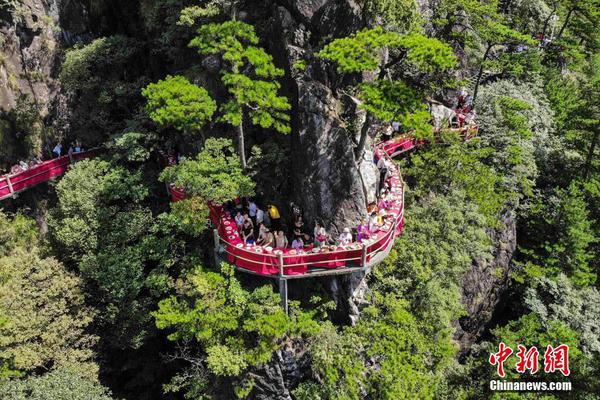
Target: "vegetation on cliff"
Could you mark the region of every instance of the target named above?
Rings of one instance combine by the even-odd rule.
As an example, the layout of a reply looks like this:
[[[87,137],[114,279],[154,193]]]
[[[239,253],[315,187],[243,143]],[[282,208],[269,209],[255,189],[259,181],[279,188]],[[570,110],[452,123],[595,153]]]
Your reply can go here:
[[[98,0],[80,5],[97,20],[82,39],[62,53],[55,74],[60,84],[49,117],[32,96],[23,95],[12,110],[0,114],[0,161],[4,167],[31,156],[49,157],[53,144],[78,140],[104,149],[97,158],[78,162],[59,180],[4,202],[0,218],[0,397],[15,399],[292,399],[299,400],[508,398],[488,391],[489,381],[498,377],[488,358],[501,341],[514,348],[562,343],[570,345],[571,373],[517,374],[514,359],[505,364],[510,380],[572,381],[571,393],[544,392],[543,399],[600,399],[600,282],[600,5],[597,0],[516,1],[444,0],[429,3],[406,0],[295,2],[190,1],[180,0],[135,2],[133,9],[115,2]],[[350,319],[340,280],[306,279],[291,286],[289,314],[281,309],[276,288],[269,280],[238,274],[229,264],[214,265],[208,203],[249,196],[273,199],[284,208],[299,177],[291,159],[298,141],[299,84],[311,81],[334,102],[309,108],[308,118],[336,120],[325,135],[350,137],[350,147],[334,153],[314,142],[313,158],[343,157],[343,179],[348,180],[378,136],[373,127],[397,126],[432,144],[398,161],[406,183],[406,228],[387,259],[362,281],[358,320]],[[468,143],[450,134],[436,140],[427,101],[453,102],[462,87],[468,92],[480,132]],[[0,15],[11,15],[11,22],[0,30],[0,82],[4,82],[3,52],[11,31],[29,35],[27,11],[11,1],[0,4]],[[185,190],[187,199],[170,205],[165,185]],[[111,20],[111,7],[123,7],[123,24]],[[510,398],[541,398],[538,393],[509,393]],[[352,192],[334,200],[351,209]],[[477,280],[478,292],[466,287],[466,280]],[[510,254],[505,262],[497,261],[502,252]]]

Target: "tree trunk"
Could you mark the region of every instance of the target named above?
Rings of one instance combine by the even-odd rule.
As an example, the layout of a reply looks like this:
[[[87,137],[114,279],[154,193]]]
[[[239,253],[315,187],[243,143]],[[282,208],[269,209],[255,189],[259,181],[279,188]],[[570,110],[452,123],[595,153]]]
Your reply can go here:
[[[359,142],[355,150],[355,159],[358,163],[362,159],[367,140],[369,128],[373,119],[370,112],[367,112],[363,126],[362,125],[361,132]]]
[[[586,160],[583,171],[583,179],[587,179],[593,158],[596,146],[597,146],[598,140],[600,136],[600,130],[597,129],[594,133],[588,152],[586,159]]]
[[[575,8],[573,8],[569,10],[565,19],[565,21],[562,26],[556,38],[558,40],[562,35],[569,22],[570,18],[572,14],[575,10]]]
[[[242,122],[237,126],[238,132],[238,148],[240,159],[241,164],[243,169],[246,169],[247,166],[245,152],[244,133],[243,126],[243,122]]]
[[[484,67],[484,63],[489,55],[489,53],[494,45],[490,43],[487,47],[481,62],[479,70],[476,81],[473,95],[472,106],[474,108],[482,75],[483,75]]]
[[[550,21],[555,14],[556,12],[557,7],[557,3],[554,3],[553,8],[551,12],[545,20],[544,23],[542,31],[542,40],[544,40],[546,36],[546,32]]]

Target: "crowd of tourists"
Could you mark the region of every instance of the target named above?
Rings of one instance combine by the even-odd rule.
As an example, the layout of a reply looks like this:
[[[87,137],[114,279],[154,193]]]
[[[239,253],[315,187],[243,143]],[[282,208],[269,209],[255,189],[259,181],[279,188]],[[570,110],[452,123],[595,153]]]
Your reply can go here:
[[[368,217],[364,219],[353,229],[346,227],[337,238],[328,233],[322,222],[316,220],[311,229],[305,222],[299,207],[291,203],[291,209],[292,219],[291,224],[283,224],[280,209],[274,203],[267,203],[265,208],[253,199],[241,198],[228,202],[224,206],[234,220],[240,235],[244,243],[279,249],[291,248],[298,251],[310,248],[317,248],[327,245],[347,246],[356,241],[366,240],[377,234],[384,222],[392,202],[387,184],[382,183],[377,201],[367,207]]]
[[[11,166],[9,173],[12,175],[24,172],[44,162],[38,157],[33,157],[27,160],[20,160],[18,163]],[[67,154],[72,162],[72,154],[79,153],[84,151],[79,141],[71,142],[67,151]],[[52,154],[59,158],[62,155],[63,147],[61,143],[57,143],[52,150]]]

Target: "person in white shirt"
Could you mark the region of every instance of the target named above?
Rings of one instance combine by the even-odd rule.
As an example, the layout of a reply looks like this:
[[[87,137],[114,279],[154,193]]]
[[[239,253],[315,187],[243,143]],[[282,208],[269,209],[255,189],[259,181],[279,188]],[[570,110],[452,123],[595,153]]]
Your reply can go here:
[[[264,223],[265,221],[264,219],[265,215],[264,211],[261,208],[257,207],[256,212],[256,220],[257,224]]]
[[[372,212],[369,219],[368,228],[371,233],[374,233],[379,231],[379,229],[378,216],[376,212]]]
[[[275,240],[276,242],[276,247],[279,248],[284,249],[286,248],[288,244],[288,240],[283,231],[279,230],[281,231],[276,232]]]
[[[258,222],[256,217],[257,211],[257,206],[255,202],[251,200],[250,199],[248,206],[248,214],[254,225],[256,225]]]
[[[327,233],[324,227],[323,227],[317,222],[315,223],[314,234],[314,246],[319,247],[326,243],[328,238]]]
[[[234,219],[238,228],[239,231],[243,225],[245,221],[245,217],[242,215],[240,211],[238,211]]]
[[[61,155],[62,149],[62,145],[59,143],[57,143],[52,152],[55,153],[59,158]]]
[[[339,239],[340,245],[345,246],[350,244],[351,242],[352,244],[352,235],[349,228],[344,228],[343,233],[340,235]]]

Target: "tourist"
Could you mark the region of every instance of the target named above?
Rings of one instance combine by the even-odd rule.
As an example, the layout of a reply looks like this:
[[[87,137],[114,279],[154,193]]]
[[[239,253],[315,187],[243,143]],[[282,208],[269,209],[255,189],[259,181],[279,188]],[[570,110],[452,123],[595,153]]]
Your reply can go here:
[[[252,223],[250,219],[246,219],[243,224],[242,228],[243,242],[249,244],[253,244],[254,242],[254,231]]]
[[[360,223],[357,227],[357,241],[360,241],[364,239],[368,239],[370,235],[369,234],[369,229],[367,224],[365,220],[363,218]]]
[[[352,243],[352,235],[350,229],[346,227],[343,231],[339,238],[339,244],[342,246],[346,246]]]
[[[82,149],[81,145],[79,141],[76,141],[75,144],[74,152],[77,153],[79,153],[83,151],[83,147]]]
[[[250,200],[248,204],[248,212],[249,216],[255,226],[257,224],[257,220],[256,216],[257,212],[257,206],[255,202],[251,200]]]
[[[69,147],[68,150],[68,156],[71,163],[75,162],[74,161],[73,157],[74,147],[73,143],[71,142]]]
[[[295,238],[302,237],[300,238],[304,237],[303,228],[304,222],[303,224],[302,217],[300,216],[298,217],[297,217],[294,223],[293,234]]]
[[[267,212],[271,221],[271,224],[274,230],[279,230],[281,227],[281,217],[278,209],[275,205],[271,204],[267,206]]]
[[[243,209],[242,200],[240,197],[238,197],[234,199],[236,210],[242,212]]]
[[[242,211],[237,211],[235,218],[234,218],[239,231],[241,229],[245,221],[245,219],[241,212]]]
[[[382,190],[380,199],[379,200],[377,206],[378,211],[380,212],[389,208],[390,206],[389,202],[386,199],[386,195],[387,191],[386,190]]]
[[[52,152],[58,156],[56,157],[60,157],[62,152],[62,144],[59,143],[58,142],[52,151]]]
[[[292,248],[298,251],[302,250],[304,247],[304,242],[303,244],[302,238],[298,237],[299,238],[295,238],[292,243]]]
[[[388,175],[388,165],[384,156],[381,156],[378,161],[377,163],[377,167],[380,173],[379,177],[379,181],[377,189],[377,194],[375,195],[379,196],[385,185],[386,180]]]
[[[19,166],[23,172],[24,171],[25,171],[29,169],[29,165],[25,162],[21,160],[20,162],[19,160]]]
[[[325,228],[321,226],[318,222],[315,223],[314,234],[314,244],[316,247],[320,247],[327,242],[328,238],[327,232],[326,232]]]
[[[376,212],[372,212],[369,219],[368,229],[369,233],[375,233],[379,231],[379,222],[378,215]]]
[[[276,248],[284,249],[287,248],[288,244],[288,240],[283,231],[279,230],[281,231],[277,231],[275,239],[276,244]]]
[[[265,214],[263,210],[259,207],[257,205],[256,212],[256,222],[257,224],[264,223],[265,221]]]
[[[262,245],[265,247],[273,247],[275,244],[275,238],[272,232],[271,232],[267,227],[265,232],[266,236],[265,240]]]
[[[257,226],[259,226],[257,239],[256,244],[261,245],[262,245],[266,242],[268,229],[264,224],[265,223],[261,223]]]

